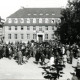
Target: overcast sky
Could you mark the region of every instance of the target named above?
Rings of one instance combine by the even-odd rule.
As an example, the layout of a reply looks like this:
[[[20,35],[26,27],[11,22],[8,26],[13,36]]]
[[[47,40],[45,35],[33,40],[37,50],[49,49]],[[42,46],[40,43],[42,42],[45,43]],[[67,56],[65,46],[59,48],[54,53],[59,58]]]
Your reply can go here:
[[[7,19],[5,18],[7,17],[22,7],[30,8],[28,7],[34,8],[35,6],[35,8],[39,7],[37,8],[44,7],[42,8],[49,7],[65,7],[67,3],[68,0],[0,0],[0,15],[3,19]]]

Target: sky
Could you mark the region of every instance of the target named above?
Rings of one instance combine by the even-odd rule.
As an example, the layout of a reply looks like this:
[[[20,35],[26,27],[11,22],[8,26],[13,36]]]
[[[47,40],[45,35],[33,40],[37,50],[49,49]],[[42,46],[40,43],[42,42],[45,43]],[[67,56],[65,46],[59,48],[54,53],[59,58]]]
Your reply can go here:
[[[0,7],[0,14],[1,18],[6,19],[6,17],[10,16],[12,14],[18,10],[19,9],[23,7],[28,8],[44,8],[48,7],[46,8],[50,7],[48,8],[59,7],[65,7],[67,5],[67,1],[69,0],[0,0],[0,4],[1,2]]]

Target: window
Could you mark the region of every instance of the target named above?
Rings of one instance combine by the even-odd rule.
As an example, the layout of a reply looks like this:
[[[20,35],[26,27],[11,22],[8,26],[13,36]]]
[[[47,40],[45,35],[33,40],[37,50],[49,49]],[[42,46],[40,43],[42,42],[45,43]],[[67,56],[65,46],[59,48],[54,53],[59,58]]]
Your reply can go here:
[[[55,21],[52,17],[51,22],[52,23],[56,22]]]
[[[27,26],[27,30],[30,30],[30,26]]]
[[[33,26],[33,30],[36,30],[36,26]]]
[[[48,18],[45,18],[45,23],[48,23],[49,22]]]
[[[48,30],[48,26],[45,26],[45,30]]]
[[[12,19],[9,18],[8,21],[8,23],[12,23]]]
[[[52,30],[54,30],[54,26],[52,26]]]
[[[21,34],[21,39],[23,39],[23,34]]]
[[[21,30],[23,30],[23,26],[21,26]]]
[[[30,34],[27,34],[27,39],[30,39]]]
[[[9,26],[9,30],[11,30],[11,26]]]
[[[15,33],[14,38],[17,39],[17,34],[16,35]]]
[[[30,23],[30,18],[27,18],[27,23]]]
[[[33,23],[36,23],[36,18],[33,18]]]
[[[15,30],[17,30],[17,26],[15,26]]]
[[[39,31],[42,31],[42,26],[39,26]]]
[[[14,20],[14,23],[18,23],[18,19],[16,17]]]
[[[36,34],[33,34],[33,39],[36,39]]]
[[[58,23],[61,23],[61,19],[59,17],[58,19]]]
[[[52,39],[54,39],[54,34],[52,34]]]
[[[39,23],[42,23],[42,18],[40,18],[39,21]]]
[[[24,19],[22,17],[20,20],[20,23],[24,23]]]
[[[45,34],[45,39],[48,39],[48,34]]]
[[[11,39],[11,34],[8,34],[8,39]]]

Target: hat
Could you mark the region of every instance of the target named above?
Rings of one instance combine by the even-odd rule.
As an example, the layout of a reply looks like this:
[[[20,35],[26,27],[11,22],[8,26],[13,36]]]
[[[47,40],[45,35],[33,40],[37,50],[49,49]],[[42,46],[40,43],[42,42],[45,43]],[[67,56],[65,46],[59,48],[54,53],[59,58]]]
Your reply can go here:
[[[76,75],[76,72],[74,71],[70,73],[73,75]]]

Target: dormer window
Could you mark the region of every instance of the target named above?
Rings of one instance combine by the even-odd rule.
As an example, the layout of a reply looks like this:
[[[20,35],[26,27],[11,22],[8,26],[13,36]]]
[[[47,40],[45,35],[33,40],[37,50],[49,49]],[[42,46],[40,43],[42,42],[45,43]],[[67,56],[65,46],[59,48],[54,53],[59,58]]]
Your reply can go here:
[[[51,14],[54,15],[56,14]]]
[[[9,18],[8,21],[8,23],[12,23],[12,19]]]
[[[32,15],[36,15],[38,14],[34,14]]]
[[[24,19],[22,17],[20,20],[20,23],[24,23]]]
[[[41,12],[40,15],[43,15]]]
[[[45,14],[48,15],[50,14]]]
[[[14,23],[18,23],[18,19],[16,17],[14,20]]]
[[[32,14],[27,14],[30,15]]]

